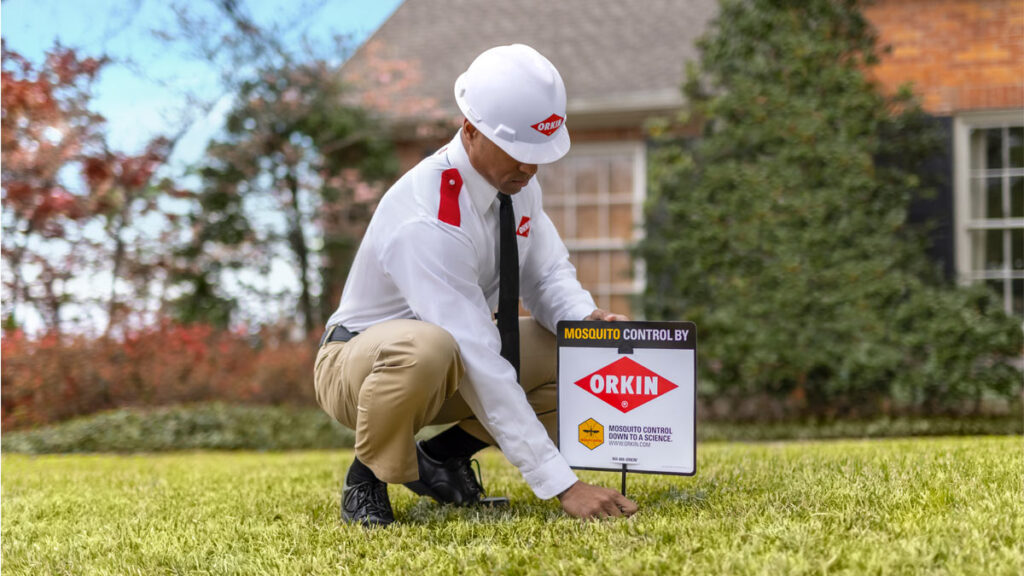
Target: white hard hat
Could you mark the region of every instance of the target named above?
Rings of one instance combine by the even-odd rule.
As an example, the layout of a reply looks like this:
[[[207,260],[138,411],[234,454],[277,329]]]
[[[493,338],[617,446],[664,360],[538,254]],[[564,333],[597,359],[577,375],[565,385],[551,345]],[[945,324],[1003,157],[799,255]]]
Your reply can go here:
[[[566,154],[570,147],[570,139],[566,124],[566,92],[562,78],[550,61],[531,47],[521,44],[494,47],[480,54],[455,82],[454,91],[458,106],[468,120],[489,139],[517,161],[529,164],[542,164],[554,162]]]

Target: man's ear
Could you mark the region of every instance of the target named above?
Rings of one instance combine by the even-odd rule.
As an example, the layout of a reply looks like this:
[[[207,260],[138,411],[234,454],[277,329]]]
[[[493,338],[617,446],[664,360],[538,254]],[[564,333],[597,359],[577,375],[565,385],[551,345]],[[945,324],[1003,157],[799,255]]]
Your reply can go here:
[[[474,138],[477,132],[477,130],[468,119],[464,118],[462,127],[465,132],[470,139]]]

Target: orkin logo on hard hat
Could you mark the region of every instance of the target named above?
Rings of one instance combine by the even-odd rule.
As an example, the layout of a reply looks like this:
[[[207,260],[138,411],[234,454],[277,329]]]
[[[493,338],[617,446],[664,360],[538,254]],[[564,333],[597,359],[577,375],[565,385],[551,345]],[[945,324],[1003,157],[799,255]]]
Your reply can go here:
[[[545,135],[550,136],[562,126],[564,118],[555,114],[553,114],[543,121],[533,125],[531,127]]]
[[[622,357],[614,362],[576,381],[575,385],[587,391],[622,412],[626,413],[677,388],[676,384],[646,368],[628,357]]]

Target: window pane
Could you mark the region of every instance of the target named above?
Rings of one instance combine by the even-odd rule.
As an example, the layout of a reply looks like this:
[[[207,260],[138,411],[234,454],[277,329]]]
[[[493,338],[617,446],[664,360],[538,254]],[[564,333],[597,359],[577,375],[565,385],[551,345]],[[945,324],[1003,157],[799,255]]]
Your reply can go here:
[[[1016,279],[1012,281],[1011,309],[1012,313],[1019,319],[1024,313],[1024,280],[1020,279]]]
[[[596,287],[600,280],[600,252],[581,252],[577,254],[578,263],[577,269],[578,278],[582,285],[589,290],[593,291]]]
[[[593,205],[586,205],[577,207],[576,216],[576,224],[575,237],[580,239],[587,238],[601,238],[601,230],[598,207]]]
[[[610,228],[610,237],[629,240],[633,238],[633,217],[632,212],[633,208],[631,204],[617,204],[609,206]]]
[[[1000,280],[989,280],[984,283],[993,291],[1000,301],[1005,302],[1004,286],[1004,282]]]
[[[633,271],[632,260],[628,252],[624,250],[618,250],[611,253],[611,276],[610,281],[613,283],[620,283],[629,282],[632,277]]]
[[[635,319],[636,315],[632,313],[631,304],[631,297],[624,295],[615,295],[610,298],[611,302],[609,311],[614,313],[623,314]]]
[[[1024,167],[1024,127],[1013,127],[1009,129],[1009,151],[1010,167],[1015,168],[1020,168]]]
[[[564,172],[565,168],[563,163],[554,163],[539,168],[537,176],[539,182],[541,186],[544,200],[557,200],[560,202],[565,194],[564,183]]]
[[[993,269],[1002,269],[1004,258],[1003,230],[985,230],[986,251],[985,268],[990,270]]]
[[[1024,217],[1024,178],[1020,177],[1015,177],[1010,179],[1010,217],[1016,218],[1020,218]]]
[[[995,128],[986,130],[986,164],[983,168],[987,170],[999,169],[1003,168],[1002,155],[1002,128]]]
[[[1003,235],[1003,230],[979,230],[971,232],[973,249],[972,258],[972,269],[976,271],[1002,269],[1004,252]]]
[[[1002,178],[999,177],[987,178],[986,185],[986,203],[985,218],[1003,218],[1002,193]]]
[[[985,230],[985,270],[998,270],[1002,268],[1002,260],[1005,254],[1001,252],[1004,247],[1002,243],[1002,230]]]
[[[980,129],[973,129],[970,131],[969,144],[969,158],[970,170],[981,170],[985,168],[984,164],[985,136],[985,131]]]
[[[547,207],[545,211],[561,236],[565,238],[568,232],[566,219],[567,208],[559,207]]]
[[[970,184],[970,219],[983,219],[986,212],[985,178],[972,178]]]
[[[619,194],[632,195],[633,189],[633,160],[629,157],[615,157],[612,161],[611,171],[610,194]]]
[[[577,158],[575,165],[575,189],[577,196],[594,196],[598,194],[599,190],[599,178],[601,170],[606,168],[605,163],[599,159],[593,158]]]
[[[997,177],[972,179],[971,210],[971,219],[998,218],[1003,218],[1002,201],[1002,177]]]
[[[1011,239],[1011,268],[1015,270],[1024,270],[1024,229],[1015,229],[1010,231]]]

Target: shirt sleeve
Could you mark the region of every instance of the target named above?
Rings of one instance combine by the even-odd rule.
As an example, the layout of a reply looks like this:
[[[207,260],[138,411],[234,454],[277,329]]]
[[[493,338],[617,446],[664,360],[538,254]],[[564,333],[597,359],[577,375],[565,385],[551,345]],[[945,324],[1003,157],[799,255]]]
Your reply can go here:
[[[399,290],[417,318],[445,328],[458,343],[467,376],[460,385],[460,392],[473,412],[496,441],[505,455],[518,468],[538,498],[548,499],[569,488],[577,479],[529,405],[523,390],[517,383],[514,369],[500,354],[500,338],[482,290],[478,284],[477,255],[468,237],[458,228],[437,222],[420,219],[401,224],[381,251],[382,266]]]
[[[521,289],[524,305],[538,322],[553,333],[560,320],[582,320],[597,308],[590,293],[583,289],[577,278],[576,270],[569,260],[568,252],[555,227],[543,210],[537,210],[530,236],[534,236],[528,259],[523,263]]]

